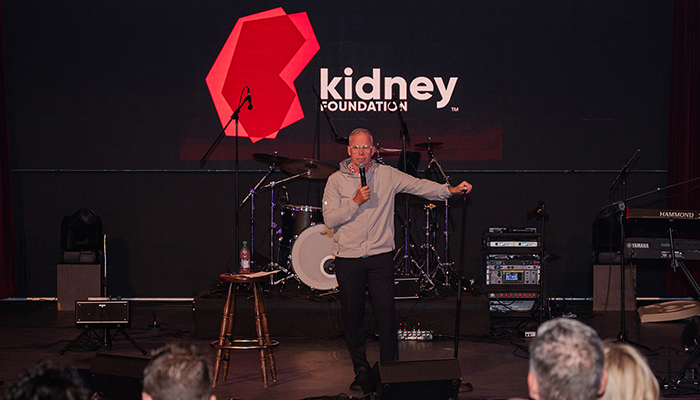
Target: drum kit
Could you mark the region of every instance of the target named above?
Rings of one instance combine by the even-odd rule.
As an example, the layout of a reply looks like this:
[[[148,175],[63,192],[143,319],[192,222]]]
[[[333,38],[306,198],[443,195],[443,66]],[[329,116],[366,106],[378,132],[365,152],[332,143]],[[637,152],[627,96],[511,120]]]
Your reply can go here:
[[[320,294],[330,294],[338,290],[334,270],[334,257],[332,253],[333,232],[323,224],[322,207],[290,204],[277,205],[274,190],[285,183],[299,178],[313,180],[325,180],[338,169],[333,165],[309,158],[292,159],[275,154],[257,153],[253,154],[254,159],[269,165],[268,171],[249,192],[247,197],[239,204],[241,208],[249,199],[251,203],[250,229],[251,233],[251,249],[253,245],[255,218],[255,195],[264,190],[270,189],[269,264],[257,269],[263,271],[277,271],[270,280],[271,285],[281,285],[280,292],[287,281],[296,281],[300,288],[302,283]],[[436,245],[437,229],[437,206],[431,203],[423,205],[427,225],[423,227],[425,234],[425,243],[420,246],[421,252],[420,262],[416,261],[403,247],[396,251],[395,262],[403,251],[408,256],[413,270],[411,274],[419,276],[422,290],[437,290],[438,286],[451,287],[454,274],[453,264],[447,262],[449,255],[448,204],[445,200],[444,238],[444,258],[439,255]],[[428,151],[431,161],[427,168],[439,171],[445,182],[450,182],[432,153],[433,149],[443,144],[427,142],[414,145],[418,149]],[[377,161],[383,163],[383,157],[401,154],[401,150],[376,146]],[[262,185],[278,167],[292,176]],[[281,221],[281,227],[274,221],[278,211]],[[404,224],[411,219],[406,218]],[[406,273],[399,268],[401,274]]]
[[[254,153],[254,159],[269,164],[269,170],[250,191],[248,195],[241,203],[241,208],[250,198],[251,202],[251,243],[253,242],[255,221],[254,213],[255,207],[255,196],[259,191],[270,189],[270,222],[269,226],[270,236],[270,263],[261,269],[268,271],[278,271],[283,273],[274,275],[279,279],[270,280],[272,285],[284,285],[287,281],[295,280],[299,285],[303,283],[315,291],[334,291],[337,286],[334,271],[333,257],[331,248],[333,241],[333,231],[328,229],[323,223],[322,208],[314,206],[286,204],[278,207],[275,195],[275,188],[288,182],[300,178],[312,180],[324,180],[339,169],[331,164],[308,158],[298,159],[290,159],[276,154]],[[291,175],[284,179],[263,184],[278,167],[283,171]],[[279,207],[282,225],[278,227],[275,217]],[[279,244],[275,253],[275,238]]]

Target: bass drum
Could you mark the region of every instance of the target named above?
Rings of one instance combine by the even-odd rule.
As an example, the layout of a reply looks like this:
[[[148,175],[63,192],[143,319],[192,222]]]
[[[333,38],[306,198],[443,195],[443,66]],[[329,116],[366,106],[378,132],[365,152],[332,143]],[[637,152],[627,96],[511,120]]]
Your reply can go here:
[[[306,229],[293,241],[290,259],[293,270],[302,282],[311,288],[317,290],[330,290],[337,287],[337,283],[334,268],[334,257],[332,254],[333,231],[329,229],[323,224],[317,224]]]

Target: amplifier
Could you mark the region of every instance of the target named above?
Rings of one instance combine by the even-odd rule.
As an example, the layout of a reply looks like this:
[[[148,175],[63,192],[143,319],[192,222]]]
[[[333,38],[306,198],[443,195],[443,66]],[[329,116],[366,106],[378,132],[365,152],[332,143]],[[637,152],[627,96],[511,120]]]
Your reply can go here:
[[[489,309],[491,312],[506,313],[517,313],[530,312],[533,308],[536,300],[493,300],[489,302]]]
[[[69,264],[90,264],[99,263],[99,253],[90,251],[63,251],[63,262]]]
[[[514,284],[539,285],[540,267],[540,261],[534,260],[501,260],[487,259],[486,264],[486,285],[510,285]]]
[[[76,301],[75,313],[76,319],[76,325],[79,327],[86,327],[96,325],[112,325],[120,327],[129,327],[130,321],[130,306],[128,301],[116,300],[89,300],[87,301]]]
[[[484,249],[490,253],[529,254],[538,254],[541,249],[541,234],[537,233],[488,233],[484,235]]]

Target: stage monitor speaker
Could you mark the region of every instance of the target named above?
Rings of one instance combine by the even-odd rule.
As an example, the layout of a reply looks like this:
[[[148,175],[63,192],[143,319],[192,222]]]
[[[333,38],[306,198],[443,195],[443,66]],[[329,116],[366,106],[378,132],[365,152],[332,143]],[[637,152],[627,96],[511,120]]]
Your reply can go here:
[[[106,354],[98,353],[92,361],[90,365],[90,371],[94,378],[94,383],[96,391],[100,398],[104,399],[125,400],[140,400],[141,396],[143,381],[143,371],[148,364],[150,359],[146,357],[137,357]]]
[[[376,363],[372,370],[378,392],[381,400],[421,400],[425,399],[440,400],[457,400],[461,381],[459,366],[457,359],[439,360],[403,361]]]
[[[87,301],[77,301],[75,310],[76,324],[79,327],[87,327],[104,326],[105,328],[110,326],[125,327],[129,328],[130,320],[130,306],[128,301],[116,300],[89,300]]]
[[[416,276],[403,276],[399,277],[395,277],[395,292],[394,297],[396,300],[407,299],[418,299],[420,296],[420,278]]]
[[[57,306],[59,311],[73,311],[77,300],[86,300],[90,297],[98,297],[101,293],[101,284],[102,269],[100,264],[57,264]]]

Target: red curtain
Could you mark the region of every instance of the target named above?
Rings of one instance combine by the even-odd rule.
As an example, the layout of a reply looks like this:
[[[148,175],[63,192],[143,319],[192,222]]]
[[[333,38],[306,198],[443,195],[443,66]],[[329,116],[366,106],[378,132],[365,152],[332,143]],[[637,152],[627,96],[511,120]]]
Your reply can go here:
[[[667,162],[667,183],[671,185],[700,177],[700,4],[699,0],[675,0],[673,12],[671,69],[670,80],[670,99]],[[700,180],[667,190],[667,209],[700,210]],[[684,297],[697,295],[680,271],[674,272],[669,268],[666,272],[666,287],[668,295]],[[700,267],[698,262],[686,262],[696,280],[700,281]]]

